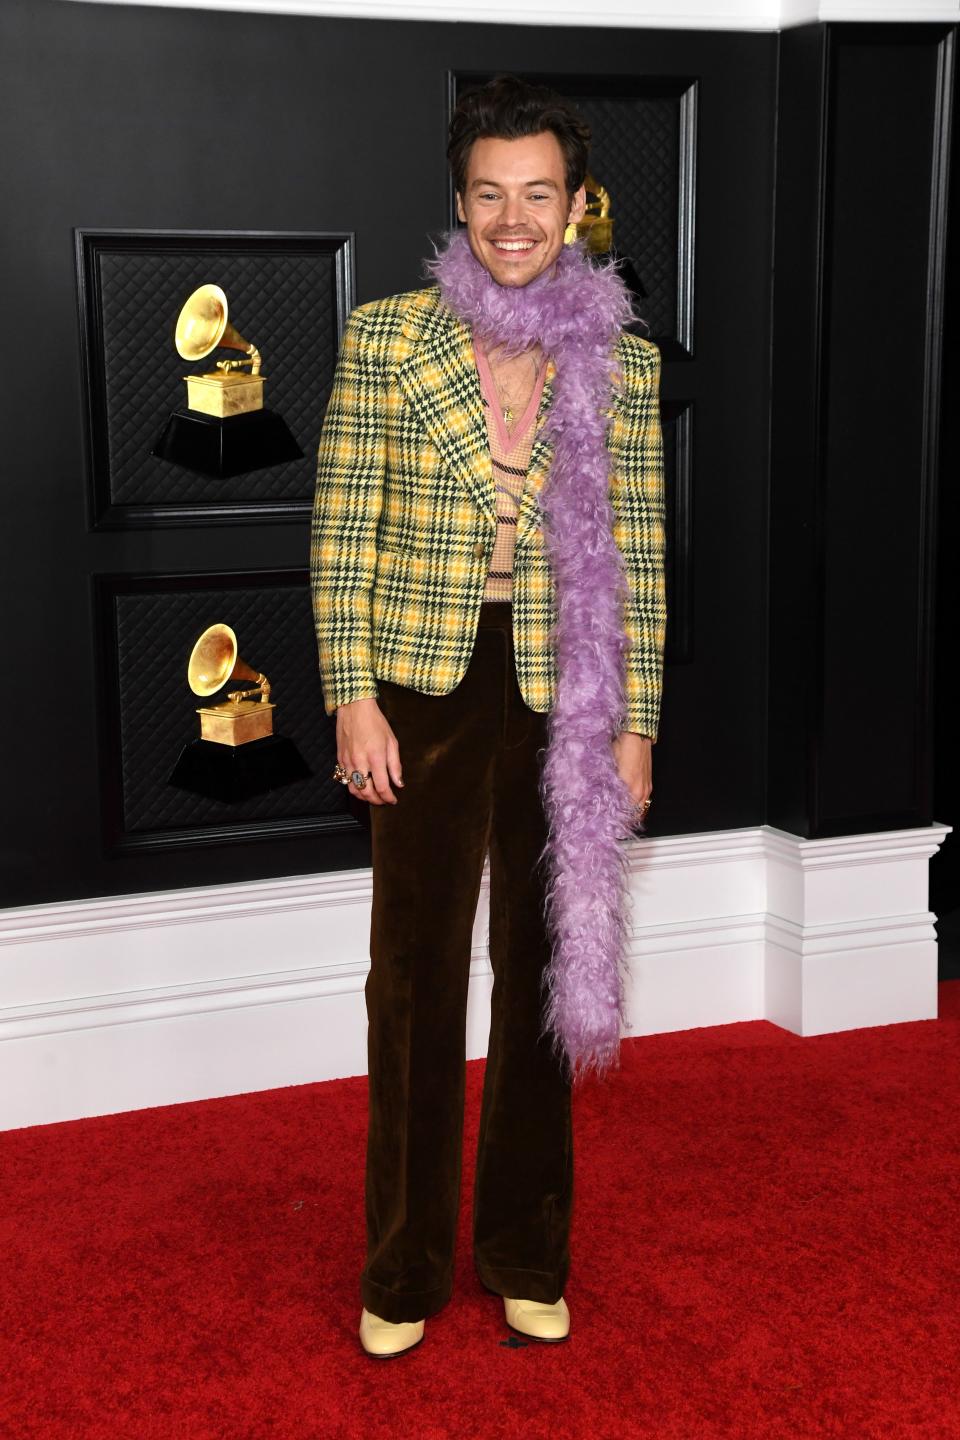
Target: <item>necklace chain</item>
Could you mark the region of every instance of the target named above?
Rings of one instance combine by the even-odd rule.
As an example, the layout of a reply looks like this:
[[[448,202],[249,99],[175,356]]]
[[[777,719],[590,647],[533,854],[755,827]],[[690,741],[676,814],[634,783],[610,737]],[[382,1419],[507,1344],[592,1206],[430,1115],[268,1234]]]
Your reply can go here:
[[[539,346],[535,346],[530,351],[524,352],[523,358],[532,368],[532,377],[528,372],[522,375],[519,385],[513,388],[502,383],[494,362],[490,362],[490,369],[500,402],[505,423],[509,425],[513,423],[515,416],[515,411],[520,399],[525,393],[529,396],[535,384],[540,365]]]

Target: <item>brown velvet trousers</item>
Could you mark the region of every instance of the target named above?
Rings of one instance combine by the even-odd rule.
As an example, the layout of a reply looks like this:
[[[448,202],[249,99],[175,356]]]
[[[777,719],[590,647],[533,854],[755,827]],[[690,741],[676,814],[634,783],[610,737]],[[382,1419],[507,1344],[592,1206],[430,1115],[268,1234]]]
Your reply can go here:
[[[546,1037],[540,1037],[543,1002],[541,975],[550,955],[543,917],[544,865],[536,863],[547,834],[538,785],[547,718],[525,705],[516,679],[509,602],[483,602],[474,652],[463,680],[447,695],[432,696],[379,680],[379,704],[398,738],[404,782],[395,805],[371,806],[373,893],[369,974],[367,981],[369,1112],[365,1191],[367,1258],[360,1283],[366,1309],[392,1322],[418,1320],[438,1312],[452,1293],[461,1175],[465,1085],[465,1028],[472,933],[485,854],[490,853],[490,957],[494,977],[473,1197],[473,1256],[480,1280],[493,1293],[551,1303],[561,1297],[568,1274],[573,1182],[571,1089]]]

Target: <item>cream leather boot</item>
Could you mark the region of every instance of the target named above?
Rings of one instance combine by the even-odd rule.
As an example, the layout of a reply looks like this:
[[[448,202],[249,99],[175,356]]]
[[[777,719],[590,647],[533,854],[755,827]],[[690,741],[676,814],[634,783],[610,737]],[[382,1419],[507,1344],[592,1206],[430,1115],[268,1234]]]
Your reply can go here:
[[[547,1304],[532,1300],[503,1297],[506,1320],[510,1327],[524,1334],[543,1341],[553,1342],[568,1339],[570,1324],[569,1310],[562,1296],[554,1304]]]
[[[363,1307],[361,1315],[359,1334],[361,1345],[367,1353],[378,1358],[390,1358],[416,1346],[423,1338],[426,1320],[394,1323],[377,1316]]]

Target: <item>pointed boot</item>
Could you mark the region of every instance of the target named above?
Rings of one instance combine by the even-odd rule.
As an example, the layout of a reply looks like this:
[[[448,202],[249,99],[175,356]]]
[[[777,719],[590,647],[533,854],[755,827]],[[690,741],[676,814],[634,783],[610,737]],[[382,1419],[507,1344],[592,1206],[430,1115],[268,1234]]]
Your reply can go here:
[[[569,1311],[562,1296],[554,1304],[548,1304],[533,1300],[503,1297],[506,1321],[511,1328],[541,1341],[553,1342],[568,1339],[570,1324]]]
[[[363,1307],[360,1322],[359,1336],[362,1347],[369,1354],[377,1358],[391,1358],[413,1348],[422,1341],[425,1329],[425,1320],[393,1323],[378,1316]]]

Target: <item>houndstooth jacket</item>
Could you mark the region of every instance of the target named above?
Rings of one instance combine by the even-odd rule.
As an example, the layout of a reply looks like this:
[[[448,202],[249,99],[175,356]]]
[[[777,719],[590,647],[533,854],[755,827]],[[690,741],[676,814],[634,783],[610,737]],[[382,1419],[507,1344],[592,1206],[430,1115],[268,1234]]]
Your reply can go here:
[[[471,656],[496,522],[494,482],[481,394],[469,329],[430,286],[359,307],[348,318],[320,442],[310,548],[311,591],[326,712],[363,696],[376,696],[378,677],[430,694],[449,693],[461,679]],[[660,352],[652,342],[624,333],[616,353],[625,382],[612,403],[608,443],[613,462],[610,494],[614,515],[614,538],[623,555],[630,588],[624,619],[631,646],[626,658],[626,729],[657,738],[666,622],[663,471],[659,400]],[[538,495],[549,472],[551,446],[538,435],[521,498],[514,554],[512,621],[518,681],[524,700],[534,711],[548,711],[555,697],[556,665],[551,633],[556,617],[554,583],[544,548]],[[537,422],[540,430],[553,392],[549,367]]]

